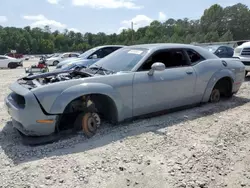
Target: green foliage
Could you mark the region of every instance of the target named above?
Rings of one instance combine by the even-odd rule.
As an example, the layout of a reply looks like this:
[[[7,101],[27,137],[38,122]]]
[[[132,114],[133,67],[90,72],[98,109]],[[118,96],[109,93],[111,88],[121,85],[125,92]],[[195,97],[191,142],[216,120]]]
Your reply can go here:
[[[205,10],[203,16],[198,20],[190,20],[187,18],[175,20],[176,19],[169,19],[162,23],[158,21],[154,21],[148,26],[139,29],[135,32],[130,29],[123,30],[120,34],[112,34],[108,35],[102,32],[96,34],[88,33],[83,34],[70,31],[66,29],[62,32],[56,31],[52,31],[48,25],[43,28],[31,28],[28,26],[23,28],[5,27],[0,26],[0,54],[4,54],[8,52],[12,49],[16,49],[18,53],[31,54],[38,54],[69,51],[84,51],[95,46],[110,44],[122,44],[126,45],[148,43],[180,43],[203,42],[211,42],[226,41],[250,39],[250,10],[246,5],[239,3],[234,5],[223,8],[221,5],[216,4]]]

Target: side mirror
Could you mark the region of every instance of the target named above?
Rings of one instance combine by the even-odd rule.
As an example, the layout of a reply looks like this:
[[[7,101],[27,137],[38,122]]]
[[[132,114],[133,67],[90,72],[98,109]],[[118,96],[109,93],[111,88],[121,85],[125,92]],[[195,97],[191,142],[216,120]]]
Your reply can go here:
[[[160,62],[158,62],[154,63],[151,67],[151,69],[148,73],[149,76],[152,76],[155,70],[156,71],[164,71],[166,67],[165,66],[164,64]]]
[[[94,53],[91,57],[91,59],[97,59],[97,55],[95,54]]]

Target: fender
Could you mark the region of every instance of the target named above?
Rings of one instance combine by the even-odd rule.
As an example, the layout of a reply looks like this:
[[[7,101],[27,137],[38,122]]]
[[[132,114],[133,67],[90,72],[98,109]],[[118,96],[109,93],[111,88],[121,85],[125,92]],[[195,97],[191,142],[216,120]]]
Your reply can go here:
[[[57,97],[52,106],[49,113],[54,114],[62,114],[67,105],[73,100],[83,95],[94,94],[101,94],[106,95],[111,98],[114,102],[116,106],[118,114],[118,121],[122,118],[121,113],[123,109],[123,104],[121,98],[121,96],[116,92],[114,88],[109,85],[100,83],[84,83],[79,85],[73,86],[65,90]]]
[[[202,102],[208,102],[210,95],[215,85],[221,78],[226,77],[230,77],[232,80],[233,83],[235,79],[235,76],[232,71],[231,71],[227,69],[222,69],[224,70],[220,70],[216,72],[215,72],[209,81],[206,88],[204,93],[203,95]]]

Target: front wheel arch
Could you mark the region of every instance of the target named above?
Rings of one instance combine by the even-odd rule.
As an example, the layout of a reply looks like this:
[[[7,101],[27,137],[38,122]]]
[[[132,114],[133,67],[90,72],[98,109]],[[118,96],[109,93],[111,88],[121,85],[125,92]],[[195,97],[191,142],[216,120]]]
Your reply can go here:
[[[13,69],[18,67],[17,63],[13,62],[9,62],[7,66],[8,68]]]
[[[74,128],[74,122],[75,120],[78,116],[80,114],[92,112],[96,112],[102,119],[112,123],[114,123],[118,122],[118,111],[115,103],[109,96],[102,94],[90,94],[88,95],[84,95],[80,97],[76,98],[69,102],[61,115],[60,120],[58,127],[58,131],[66,129]],[[92,104],[88,106],[89,99]]]

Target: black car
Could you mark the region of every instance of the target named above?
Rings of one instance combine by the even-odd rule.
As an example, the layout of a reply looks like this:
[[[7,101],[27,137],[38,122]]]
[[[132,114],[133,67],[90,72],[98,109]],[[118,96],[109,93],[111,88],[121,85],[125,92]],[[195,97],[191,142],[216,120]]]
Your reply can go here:
[[[208,49],[208,50],[216,55],[221,58],[229,58],[233,57],[234,51],[234,49],[232,47],[224,45],[210,45],[208,46],[204,46],[204,48]]]

